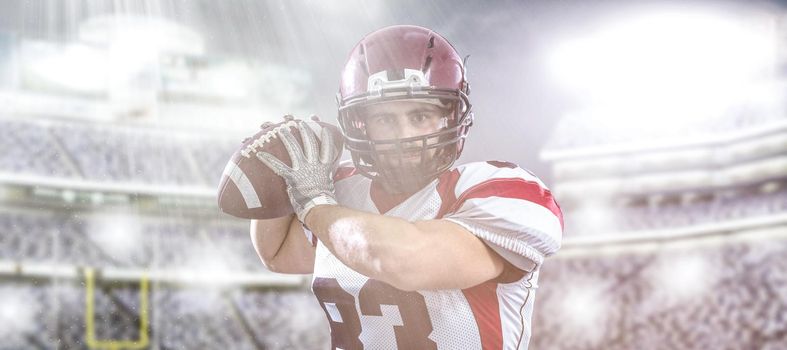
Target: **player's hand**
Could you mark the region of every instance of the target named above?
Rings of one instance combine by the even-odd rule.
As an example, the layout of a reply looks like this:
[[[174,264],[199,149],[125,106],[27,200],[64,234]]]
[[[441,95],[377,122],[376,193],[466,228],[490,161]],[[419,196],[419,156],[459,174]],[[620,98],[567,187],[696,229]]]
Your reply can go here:
[[[288,166],[274,156],[266,152],[260,152],[256,153],[257,158],[285,180],[289,197],[294,210],[299,220],[303,223],[307,214],[315,206],[324,204],[337,205],[334,190],[333,177],[336,167],[334,160],[339,152],[328,129],[323,127],[321,131],[321,143],[311,128],[304,122],[299,122],[298,126],[303,144],[303,149],[287,127],[277,132],[290,156],[292,167]]]

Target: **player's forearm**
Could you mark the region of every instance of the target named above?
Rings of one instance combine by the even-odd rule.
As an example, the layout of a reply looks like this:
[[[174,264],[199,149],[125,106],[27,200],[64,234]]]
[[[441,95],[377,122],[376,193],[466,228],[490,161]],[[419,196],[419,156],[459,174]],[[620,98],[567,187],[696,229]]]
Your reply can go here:
[[[356,271],[369,277],[384,281],[390,284],[395,284],[400,272],[402,264],[402,259],[411,256],[409,252],[415,247],[414,240],[419,233],[415,224],[402,219],[359,211],[336,205],[321,205],[312,209],[306,218],[306,225],[335,256],[346,265]]]
[[[251,220],[250,229],[250,233],[253,245],[258,255],[264,264],[270,269],[272,269],[274,259],[280,251],[288,232],[293,216],[264,220]]]

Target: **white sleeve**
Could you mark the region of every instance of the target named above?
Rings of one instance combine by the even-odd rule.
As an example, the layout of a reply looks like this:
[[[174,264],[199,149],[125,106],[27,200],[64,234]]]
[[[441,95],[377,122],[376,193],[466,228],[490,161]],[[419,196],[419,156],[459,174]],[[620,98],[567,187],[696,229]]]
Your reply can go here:
[[[515,266],[526,271],[531,271],[543,263],[544,258],[554,254],[560,248],[563,228],[562,215],[559,206],[543,183],[533,176],[520,168],[515,169],[506,169],[504,175],[516,175],[503,177],[494,177],[484,180],[470,179],[470,184],[462,184],[461,178],[457,188],[457,200],[452,211],[443,217],[462,226],[483,240],[495,251]]]

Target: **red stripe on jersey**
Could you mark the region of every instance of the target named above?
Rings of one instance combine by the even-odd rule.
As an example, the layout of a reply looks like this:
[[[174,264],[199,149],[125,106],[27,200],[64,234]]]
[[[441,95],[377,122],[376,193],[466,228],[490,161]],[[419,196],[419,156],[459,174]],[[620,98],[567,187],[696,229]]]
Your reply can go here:
[[[502,161],[487,161],[487,163],[493,166],[500,168],[509,168],[514,169],[518,167],[516,164],[510,162]]]
[[[503,341],[501,321],[498,298],[496,293],[497,283],[489,281],[467,289],[463,289],[462,291],[472,311],[478,327],[481,342],[483,350],[496,349],[502,349],[503,345]]]
[[[355,167],[339,167],[336,171],[333,178],[334,182],[342,180],[350,177],[356,174],[357,172]]]
[[[563,220],[562,211],[549,190],[545,189],[535,182],[525,180],[521,178],[495,178],[479,183],[462,193],[456,202],[450,208],[446,213],[454,212],[460,208],[466,200],[477,198],[497,197],[526,200],[540,205],[548,209],[560,220],[561,229],[563,226]]]
[[[439,176],[438,180],[437,191],[441,199],[441,206],[435,218],[442,218],[455,203],[457,199],[455,195],[455,191],[456,185],[460,176],[460,173],[456,168]]]

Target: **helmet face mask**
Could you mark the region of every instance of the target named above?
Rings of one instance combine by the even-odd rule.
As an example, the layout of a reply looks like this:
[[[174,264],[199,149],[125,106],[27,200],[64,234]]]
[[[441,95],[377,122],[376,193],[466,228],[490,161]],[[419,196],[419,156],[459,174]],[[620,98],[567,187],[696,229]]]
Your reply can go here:
[[[338,120],[345,139],[345,146],[350,151],[355,166],[361,174],[380,181],[388,193],[411,193],[418,190],[451,167],[461,153],[466,135],[473,120],[470,103],[467,94],[469,87],[465,79],[463,63],[454,49],[445,39],[425,28],[410,26],[394,26],[382,29],[369,35],[360,42],[353,51],[343,73],[340,91],[337,95],[339,110]],[[369,110],[386,111],[389,107],[395,111],[408,104],[427,103],[431,114],[440,113],[439,124],[430,124],[415,133],[380,132],[380,128],[370,123]]]

